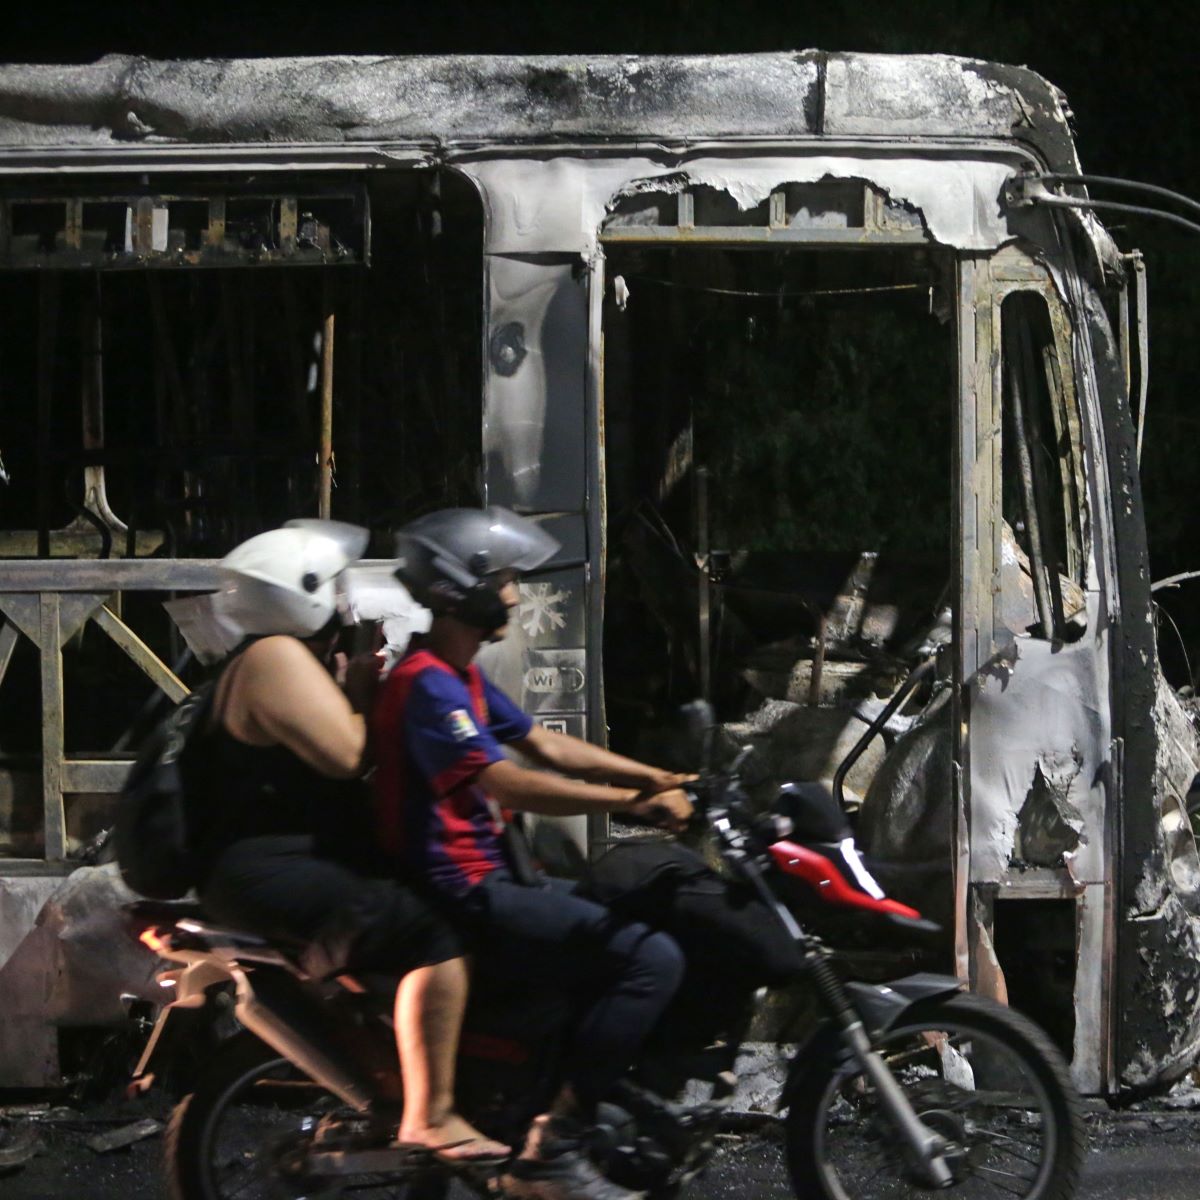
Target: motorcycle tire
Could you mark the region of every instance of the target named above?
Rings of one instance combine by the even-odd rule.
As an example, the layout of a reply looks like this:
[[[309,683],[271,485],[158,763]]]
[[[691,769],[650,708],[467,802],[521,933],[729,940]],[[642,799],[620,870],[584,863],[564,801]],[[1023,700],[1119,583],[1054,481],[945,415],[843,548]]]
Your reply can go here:
[[[1026,1200],[1068,1200],[1075,1195],[1087,1146],[1081,1104],[1061,1055],[1041,1029],[1018,1012],[976,995],[959,994],[916,1004],[875,1044],[921,1119],[951,1143],[949,1164],[955,1181],[942,1193],[957,1200],[991,1200],[1006,1194]],[[836,1031],[829,1029],[797,1059],[787,1085],[790,1104],[785,1127],[785,1150],[793,1193],[802,1200],[906,1200],[927,1197],[932,1187],[912,1173],[890,1124]]]
[[[300,1147],[310,1135],[299,1128],[304,1119],[346,1110],[341,1100],[307,1078],[286,1059],[248,1032],[229,1039],[217,1052],[192,1091],[177,1104],[164,1136],[165,1170],[171,1200],[287,1200],[309,1193],[309,1180],[287,1172],[286,1161],[290,1147]],[[367,1200],[444,1200],[450,1183],[443,1173],[434,1172],[355,1191]],[[279,1103],[271,1105],[272,1086],[279,1094]]]

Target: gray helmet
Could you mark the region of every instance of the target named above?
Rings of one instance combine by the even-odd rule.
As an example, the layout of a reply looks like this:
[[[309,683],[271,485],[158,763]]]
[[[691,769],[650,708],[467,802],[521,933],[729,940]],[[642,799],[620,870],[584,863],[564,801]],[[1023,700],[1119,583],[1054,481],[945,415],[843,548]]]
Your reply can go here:
[[[493,577],[503,571],[529,571],[547,562],[559,548],[559,543],[533,521],[494,505],[485,510],[464,508],[440,510],[420,518],[403,527],[397,535],[396,575],[418,601],[438,615],[453,615],[465,623],[490,633],[507,623],[507,611],[494,586]]]

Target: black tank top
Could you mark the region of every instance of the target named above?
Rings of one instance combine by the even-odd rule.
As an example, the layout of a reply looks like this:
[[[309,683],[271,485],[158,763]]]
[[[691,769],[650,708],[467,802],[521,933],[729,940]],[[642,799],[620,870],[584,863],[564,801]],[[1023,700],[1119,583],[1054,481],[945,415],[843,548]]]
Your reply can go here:
[[[238,740],[219,723],[214,723],[193,746],[192,768],[198,776],[188,789],[189,825],[204,879],[220,854],[231,845],[248,838],[285,835],[306,835],[313,839],[314,852],[359,864],[369,856],[371,838],[367,791],[361,779],[339,780],[324,776],[282,745],[257,746]]]

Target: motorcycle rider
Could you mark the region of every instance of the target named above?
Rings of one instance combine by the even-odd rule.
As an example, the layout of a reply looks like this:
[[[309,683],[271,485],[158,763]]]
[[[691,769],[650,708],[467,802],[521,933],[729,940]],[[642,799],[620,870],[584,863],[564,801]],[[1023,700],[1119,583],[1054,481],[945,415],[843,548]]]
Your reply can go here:
[[[398,535],[397,577],[434,614],[428,636],[396,666],[382,687],[372,713],[377,811],[384,848],[411,872],[422,873],[453,906],[469,931],[530,987],[564,981],[591,997],[567,1051],[563,1089],[548,1112],[535,1119],[524,1149],[500,1181],[506,1195],[544,1200],[626,1200],[632,1194],[600,1176],[580,1147],[580,1135],[596,1104],[628,1066],[678,986],[683,970],[682,954],[669,935],[615,917],[608,909],[574,894],[570,883],[540,877],[522,882],[506,852],[502,809],[556,815],[623,811],[681,829],[692,812],[678,776],[534,724],[472,662],[482,644],[502,638],[518,597],[516,576],[547,561],[559,545],[534,522],[495,507],[441,510],[408,524]],[[509,744],[550,772],[530,769],[505,758],[500,744]]]
[[[223,620],[251,639],[225,664],[215,690],[211,723],[202,735],[203,786],[190,790],[204,798],[193,815],[202,867],[199,891],[206,912],[235,927],[304,945],[305,961],[318,974],[348,969],[405,972],[396,992],[395,1023],[405,1097],[397,1141],[433,1150],[448,1161],[496,1161],[509,1149],[483,1136],[453,1110],[454,1063],[467,986],[466,968],[455,931],[428,900],[397,879],[372,878],[354,868],[368,865],[367,847],[352,835],[356,824],[366,833],[370,826],[361,779],[368,744],[364,710],[379,661],[352,664],[343,693],[331,672],[331,653],[338,630],[337,595],[339,575],[366,548],[367,531],[338,522],[307,521],[256,535],[222,559],[223,585],[213,604]]]

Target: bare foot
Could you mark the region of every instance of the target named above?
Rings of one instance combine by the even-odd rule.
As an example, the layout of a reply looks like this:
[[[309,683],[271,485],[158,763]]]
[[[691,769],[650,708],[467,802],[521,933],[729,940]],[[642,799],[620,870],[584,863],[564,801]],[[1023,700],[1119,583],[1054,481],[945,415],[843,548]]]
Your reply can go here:
[[[439,1153],[440,1158],[453,1162],[468,1162],[479,1159],[500,1159],[510,1156],[511,1148],[484,1135],[457,1113],[451,1113],[439,1122],[423,1126],[408,1126],[402,1123],[396,1140],[403,1145],[419,1146]]]

